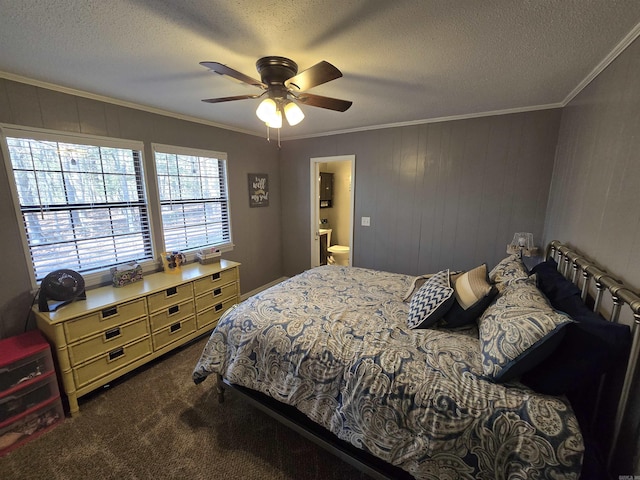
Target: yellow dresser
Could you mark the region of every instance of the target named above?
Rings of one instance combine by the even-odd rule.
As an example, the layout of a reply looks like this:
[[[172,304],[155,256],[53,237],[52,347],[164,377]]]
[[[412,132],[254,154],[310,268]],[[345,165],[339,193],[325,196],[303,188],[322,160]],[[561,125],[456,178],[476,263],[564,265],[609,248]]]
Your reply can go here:
[[[185,265],[176,273],[155,273],[147,275],[142,280],[120,288],[109,286],[88,290],[86,300],[78,300],[53,312],[41,312],[34,306],[38,327],[52,344],[58,362],[64,388],[72,415],[79,411],[78,398],[191,340],[212,330],[224,312],[240,300],[239,263],[221,259],[220,263],[206,265],[196,264]]]

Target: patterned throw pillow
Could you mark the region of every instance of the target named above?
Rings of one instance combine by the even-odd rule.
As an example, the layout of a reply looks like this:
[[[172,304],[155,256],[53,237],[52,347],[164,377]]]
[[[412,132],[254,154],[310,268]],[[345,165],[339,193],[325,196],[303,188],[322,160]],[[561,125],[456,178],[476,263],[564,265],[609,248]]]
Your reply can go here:
[[[403,298],[403,302],[409,302],[412,298],[415,293],[422,287],[427,280],[433,276],[433,274],[427,274],[425,275],[418,276],[414,278],[405,295]]]
[[[513,280],[523,279],[528,277],[528,273],[521,259],[516,255],[512,255],[505,258],[498,263],[489,273],[489,280],[496,285],[500,292],[506,284]]]
[[[435,324],[446,313],[453,303],[455,299],[453,295],[453,290],[449,284],[449,270],[445,269],[431,276],[413,296],[410,303],[410,309],[408,319],[408,327],[412,329],[417,328],[426,328]]]
[[[421,275],[414,278],[403,298],[403,302],[407,303],[410,302],[413,296],[420,288],[425,282],[435,274],[424,274],[426,275]],[[449,271],[449,277],[450,285],[453,285],[455,281],[458,277],[464,273],[464,271]]]
[[[446,328],[455,328],[475,322],[481,315],[497,294],[497,289],[488,282],[487,269],[486,263],[479,266],[459,276],[454,280],[452,275],[451,282],[454,289],[455,301],[451,308],[446,314],[442,320],[441,325]]]
[[[491,291],[491,286],[488,282],[487,275],[487,267],[485,263],[460,276],[455,282],[454,287],[455,298],[462,308],[466,310],[475,304]]]
[[[571,318],[554,310],[532,281],[528,279],[511,280],[493,304],[489,306],[479,320],[479,334],[484,374],[498,382],[505,382],[518,376],[536,366],[551,354],[560,343],[565,332],[564,327],[572,323]]]

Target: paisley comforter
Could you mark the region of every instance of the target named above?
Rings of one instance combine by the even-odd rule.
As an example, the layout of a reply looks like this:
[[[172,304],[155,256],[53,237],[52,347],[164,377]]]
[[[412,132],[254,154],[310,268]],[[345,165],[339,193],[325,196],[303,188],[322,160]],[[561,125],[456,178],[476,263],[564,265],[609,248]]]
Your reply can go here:
[[[409,304],[401,301],[414,277],[352,267],[322,266],[303,273],[246,300],[225,313],[207,343],[192,375],[197,384],[211,374],[220,374],[230,382],[255,390],[294,407],[345,441],[407,471],[418,479],[578,479],[584,446],[577,422],[566,398],[537,394],[519,383],[496,384],[484,378],[476,327],[455,331],[439,329],[409,330],[407,324]]]

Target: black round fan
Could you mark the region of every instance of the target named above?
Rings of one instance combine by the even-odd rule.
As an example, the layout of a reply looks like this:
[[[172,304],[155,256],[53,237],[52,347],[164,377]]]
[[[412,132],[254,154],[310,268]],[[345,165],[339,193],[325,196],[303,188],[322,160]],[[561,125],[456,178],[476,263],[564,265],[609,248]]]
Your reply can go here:
[[[82,299],[86,298],[85,291],[85,283],[83,278],[79,273],[69,269],[60,269],[52,272],[45,276],[41,283],[39,297],[39,310],[43,312],[55,311],[62,306],[67,304],[77,299]]]

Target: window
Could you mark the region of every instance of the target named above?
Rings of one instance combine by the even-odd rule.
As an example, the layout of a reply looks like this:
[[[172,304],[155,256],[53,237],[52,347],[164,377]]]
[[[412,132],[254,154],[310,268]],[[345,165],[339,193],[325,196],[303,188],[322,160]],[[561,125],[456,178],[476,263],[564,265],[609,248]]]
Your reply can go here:
[[[144,187],[141,156],[142,143],[85,136],[73,136],[48,132],[16,129],[4,129],[10,164],[6,167],[14,175],[17,207],[25,228],[26,240],[36,281],[40,280],[50,272],[59,268],[68,268],[85,273],[104,269],[117,264],[153,258],[149,219]]]
[[[94,285],[108,281],[110,266],[136,261],[150,270],[156,268],[154,252],[178,250],[184,252],[213,246],[226,250],[232,249],[226,162],[226,154],[222,153],[161,145],[153,145],[160,204],[147,202],[141,142],[4,125],[0,125],[0,136],[8,175],[15,180],[11,186],[18,218],[23,227],[23,240],[27,259],[32,266],[34,286],[54,269],[67,268],[80,272]],[[150,218],[161,218],[162,226],[154,233]]]
[[[226,154],[217,152],[205,151],[154,144],[153,146],[161,209],[161,213],[166,251],[184,251],[210,246],[224,247],[231,245],[231,232],[227,188]]]

